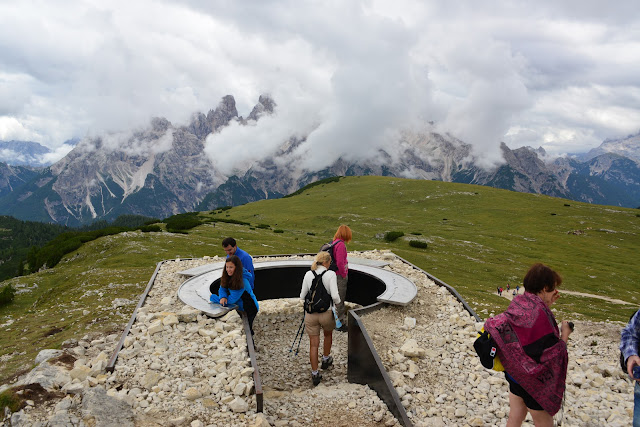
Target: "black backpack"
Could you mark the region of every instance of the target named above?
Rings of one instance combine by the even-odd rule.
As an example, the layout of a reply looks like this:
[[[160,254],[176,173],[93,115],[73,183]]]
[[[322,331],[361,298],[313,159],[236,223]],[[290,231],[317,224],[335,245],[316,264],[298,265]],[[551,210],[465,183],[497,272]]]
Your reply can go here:
[[[318,275],[313,271],[314,278],[311,286],[305,297],[304,304],[304,310],[308,313],[324,313],[330,308],[332,300],[325,287],[322,281],[322,277],[327,270]]]
[[[338,269],[333,252],[333,248],[337,243],[343,241],[340,239],[334,242],[330,243],[326,243],[321,247],[320,251],[325,251],[329,253],[331,257],[331,263],[329,267],[329,270],[336,271],[338,271]]]

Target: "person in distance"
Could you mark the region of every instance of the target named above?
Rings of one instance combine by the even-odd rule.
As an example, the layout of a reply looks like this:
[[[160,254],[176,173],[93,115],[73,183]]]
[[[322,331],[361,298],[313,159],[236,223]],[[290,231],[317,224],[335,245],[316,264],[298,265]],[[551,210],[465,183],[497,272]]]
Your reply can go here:
[[[509,404],[510,408],[507,427],[521,426],[529,411],[536,426],[553,426],[553,415],[560,410],[564,395],[568,361],[567,342],[572,329],[568,321],[563,321],[560,330],[554,316],[549,307],[559,298],[558,288],[562,282],[560,275],[544,264],[537,263],[530,268],[523,280],[525,290],[524,294],[515,296],[505,312],[487,320],[484,327],[495,341],[509,387]]]

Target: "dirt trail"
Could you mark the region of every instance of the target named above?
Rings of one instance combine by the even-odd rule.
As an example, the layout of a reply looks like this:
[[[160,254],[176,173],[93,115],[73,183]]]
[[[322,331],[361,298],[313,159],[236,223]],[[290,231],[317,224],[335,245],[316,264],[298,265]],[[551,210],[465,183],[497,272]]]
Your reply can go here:
[[[624,301],[622,300],[611,298],[604,296],[593,294],[572,291],[564,290],[560,290],[560,293],[563,294],[575,295],[604,300],[613,303],[617,304],[632,305],[637,305],[637,303]],[[514,296],[513,293],[514,289],[509,291],[503,290],[502,297],[512,300]],[[520,288],[519,294],[524,293],[524,288]]]

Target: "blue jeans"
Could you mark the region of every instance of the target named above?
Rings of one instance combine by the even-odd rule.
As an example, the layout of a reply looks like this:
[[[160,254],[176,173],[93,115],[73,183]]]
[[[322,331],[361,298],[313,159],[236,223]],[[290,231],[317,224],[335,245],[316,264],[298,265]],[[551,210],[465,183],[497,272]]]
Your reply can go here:
[[[640,427],[640,383],[637,381],[635,381],[634,394],[634,408],[633,423],[633,427]]]

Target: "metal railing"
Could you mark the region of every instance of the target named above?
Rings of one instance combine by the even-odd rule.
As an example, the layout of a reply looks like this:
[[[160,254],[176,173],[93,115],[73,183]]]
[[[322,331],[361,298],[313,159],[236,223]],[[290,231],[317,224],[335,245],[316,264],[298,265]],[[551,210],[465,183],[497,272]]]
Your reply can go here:
[[[348,355],[347,376],[348,382],[367,385],[376,392],[399,422],[405,427],[409,427],[413,425],[410,420],[398,394],[395,389],[391,380],[359,315],[380,309],[388,304],[379,302],[363,308],[350,310],[348,324]]]

